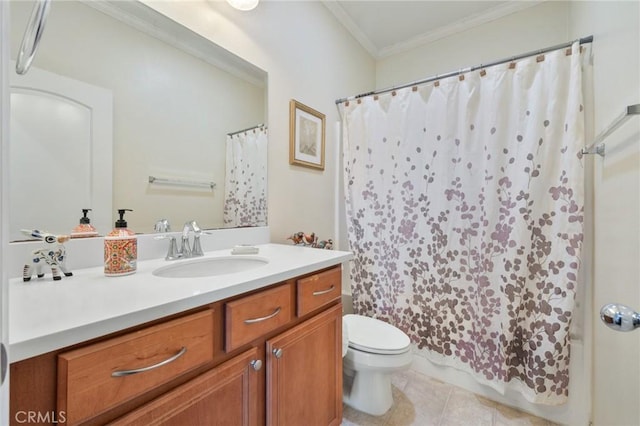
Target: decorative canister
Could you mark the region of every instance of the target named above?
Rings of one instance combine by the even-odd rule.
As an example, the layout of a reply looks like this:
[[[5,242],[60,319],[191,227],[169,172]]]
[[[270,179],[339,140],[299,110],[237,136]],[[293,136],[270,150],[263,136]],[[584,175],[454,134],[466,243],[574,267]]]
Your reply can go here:
[[[135,273],[137,266],[137,238],[134,232],[127,228],[127,223],[124,219],[124,215],[125,211],[133,211],[129,209],[118,209],[120,219],[116,221],[114,229],[104,237],[104,272],[106,276],[118,276],[127,275]]]

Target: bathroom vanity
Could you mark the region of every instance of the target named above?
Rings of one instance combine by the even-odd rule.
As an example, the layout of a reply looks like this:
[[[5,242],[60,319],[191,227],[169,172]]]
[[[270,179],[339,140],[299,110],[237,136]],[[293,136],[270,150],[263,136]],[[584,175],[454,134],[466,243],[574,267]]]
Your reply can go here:
[[[125,277],[105,278],[98,267],[75,271],[73,278],[53,283],[50,279],[27,284],[11,280],[11,418],[12,424],[21,424],[30,415],[46,420],[38,423],[145,425],[157,424],[256,425],[340,425],[342,418],[342,343],[341,264],[351,257],[350,253],[271,244],[261,245],[259,256],[267,261],[263,266],[235,273],[193,278],[167,278],[152,274],[168,264],[163,260],[141,261],[137,274]],[[231,259],[228,249],[205,254],[205,258]]]

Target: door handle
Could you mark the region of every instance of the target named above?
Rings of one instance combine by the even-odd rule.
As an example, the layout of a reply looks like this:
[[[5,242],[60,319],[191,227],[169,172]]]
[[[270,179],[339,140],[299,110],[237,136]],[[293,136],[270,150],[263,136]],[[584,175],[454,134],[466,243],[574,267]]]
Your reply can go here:
[[[603,306],[600,312],[600,318],[608,327],[614,330],[624,332],[628,332],[640,327],[640,314],[628,306],[621,304],[608,304]]]

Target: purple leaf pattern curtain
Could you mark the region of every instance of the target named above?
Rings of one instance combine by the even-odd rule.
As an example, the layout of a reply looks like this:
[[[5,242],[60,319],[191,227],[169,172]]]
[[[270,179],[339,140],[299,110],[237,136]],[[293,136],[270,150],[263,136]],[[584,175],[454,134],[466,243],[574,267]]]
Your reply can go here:
[[[268,137],[266,128],[257,128],[227,137],[226,146],[226,166],[225,193],[223,213],[224,227],[267,226],[267,147]]]
[[[478,381],[504,393],[507,386],[514,387],[530,402],[554,405],[564,403],[568,394],[570,345],[569,336],[583,237],[584,172],[581,150],[585,144],[580,45],[575,43],[572,47],[480,71],[341,104],[348,238],[356,259],[350,265],[354,311],[390,322],[410,335],[415,352],[438,364],[450,366],[471,373]]]

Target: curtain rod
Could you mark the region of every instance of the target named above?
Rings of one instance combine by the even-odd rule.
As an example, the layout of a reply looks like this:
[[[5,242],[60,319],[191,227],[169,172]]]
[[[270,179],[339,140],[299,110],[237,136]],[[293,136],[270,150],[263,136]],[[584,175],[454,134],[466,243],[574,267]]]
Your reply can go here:
[[[261,124],[254,126],[231,133],[227,133],[228,136],[232,136],[248,131],[264,127],[266,125],[262,124]]]
[[[517,55],[488,63],[475,66],[446,74],[436,75],[425,79],[380,90],[368,92],[345,98],[339,99],[335,101],[336,105],[348,101],[354,100],[360,98],[384,93],[413,86],[427,83],[433,81],[456,76],[469,72],[521,59],[557,50],[571,46],[575,41],[579,41],[580,44],[593,43],[593,35],[580,38],[580,39],[549,47]]]

